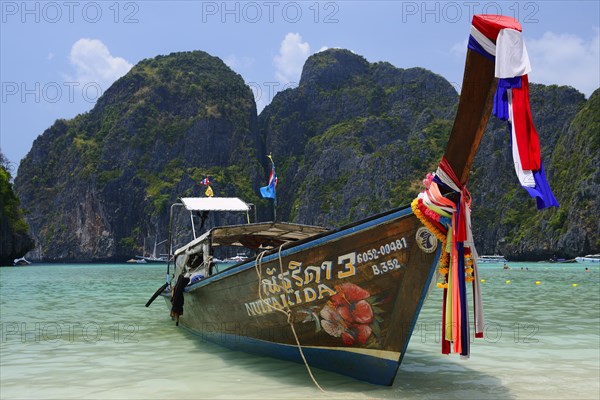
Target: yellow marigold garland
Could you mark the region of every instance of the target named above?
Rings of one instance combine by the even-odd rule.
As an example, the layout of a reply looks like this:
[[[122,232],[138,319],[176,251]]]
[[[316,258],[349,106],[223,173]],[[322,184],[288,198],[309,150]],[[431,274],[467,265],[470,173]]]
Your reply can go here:
[[[448,265],[449,263],[449,253],[446,252],[446,248],[447,236],[440,231],[436,226],[432,224],[429,220],[421,211],[418,207],[418,198],[415,198],[411,204],[411,207],[415,215],[427,229],[429,229],[434,235],[442,244],[442,249],[440,258],[438,264],[438,270],[439,274],[443,276],[445,282],[441,283],[437,283],[437,288],[448,288],[447,277],[449,271]]]
[[[472,255],[471,257],[470,253],[469,255],[465,256],[465,264],[468,268],[465,268],[465,281],[468,282],[473,282],[474,280],[473,272],[474,272]]]

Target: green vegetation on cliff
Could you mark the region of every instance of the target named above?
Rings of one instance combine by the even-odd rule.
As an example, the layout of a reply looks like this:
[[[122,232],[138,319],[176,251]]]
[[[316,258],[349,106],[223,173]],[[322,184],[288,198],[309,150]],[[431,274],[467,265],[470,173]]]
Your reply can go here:
[[[28,226],[23,216],[23,213],[20,207],[20,202],[13,192],[11,181],[12,177],[9,171],[3,155],[0,152],[0,211],[14,233],[18,233],[23,234],[28,232]]]
[[[11,181],[12,177],[10,172],[8,163],[3,154],[0,152],[0,266],[8,265],[12,265],[14,259],[23,257],[23,255],[33,247],[33,243],[28,234],[29,227],[24,218],[24,214],[19,200],[13,191]]]
[[[481,252],[490,253],[499,253],[522,259],[547,259],[553,256],[569,258],[599,250],[600,181],[598,133],[599,97],[597,90],[587,102],[583,95],[574,89],[567,87],[531,85],[531,106],[542,149],[542,158],[548,180],[561,207],[537,211],[534,200],[520,186],[514,173],[507,126],[492,119],[484,136],[480,150],[475,160],[470,185],[474,206],[473,219],[476,227],[475,238]]]
[[[306,61],[298,87],[280,92],[258,117],[250,88],[220,60],[201,51],[177,53],[142,61],[109,88],[89,113],[56,122],[38,138],[19,168],[14,187],[28,213],[27,219],[38,244],[37,255],[46,260],[95,260],[124,259],[140,252],[144,238],[165,238],[170,204],[179,196],[201,196],[205,189],[197,184],[210,174],[216,196],[237,196],[258,206],[260,220],[270,219],[270,201],[258,198],[258,188],[266,183],[269,168],[266,153],[273,152],[279,176],[277,219],[334,227],[411,201],[421,189],[423,177],[437,167],[452,127],[459,95],[446,79],[422,68],[399,69],[386,62],[371,63],[348,50],[331,49],[314,54]],[[512,258],[546,258],[553,255],[570,257],[600,250],[600,228],[599,91],[586,101],[583,95],[570,87],[531,85],[531,104],[547,175],[562,208],[536,212],[534,200],[520,187],[514,173],[507,126],[491,117],[471,172],[469,188],[473,198],[474,237],[480,253],[500,253]]]
[[[424,170],[434,168],[445,145],[450,129],[449,119],[453,113],[458,96],[450,84],[441,77],[421,68],[399,69],[387,63],[368,63],[364,58],[346,50],[332,49],[314,54],[306,61],[298,88],[279,93],[259,116],[259,129],[268,150],[273,152],[285,167],[280,175],[282,183],[278,192],[281,216],[297,222],[332,226],[362,218],[373,213],[406,203],[417,193]]]
[[[83,260],[124,259],[141,252],[144,238],[167,238],[168,206],[180,196],[200,194],[198,183],[206,175],[212,175],[215,195],[247,195],[247,201],[259,202],[252,189],[257,187],[262,173],[255,154],[258,141],[256,134],[256,108],[251,91],[240,76],[232,71],[219,58],[197,51],[172,54],[142,61],[107,90],[92,110],[71,120],[59,120],[36,140],[31,151],[20,165],[16,186],[23,202],[33,211],[28,217],[39,243],[39,251],[46,260]]]

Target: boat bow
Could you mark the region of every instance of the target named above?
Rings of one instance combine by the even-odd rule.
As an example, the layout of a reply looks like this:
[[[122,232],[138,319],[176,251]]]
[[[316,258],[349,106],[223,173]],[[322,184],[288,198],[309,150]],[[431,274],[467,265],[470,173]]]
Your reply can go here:
[[[443,289],[442,353],[456,352],[468,358],[470,343],[467,287],[472,287],[475,304],[475,336],[482,337],[484,321],[470,214],[471,199],[466,187],[470,170],[492,108],[497,116],[508,118],[512,124],[511,133],[529,126],[528,102],[520,103],[522,110],[513,100],[527,94],[527,61],[524,69],[509,60],[523,61],[527,57],[522,45],[507,59],[507,42],[502,39],[507,34],[518,46],[521,26],[515,19],[501,16],[475,15],[473,20],[462,88],[456,117],[446,150],[437,171],[424,181],[425,189],[410,206],[386,212],[333,230],[276,222],[219,227],[198,236],[174,253],[175,269],[170,282],[183,282],[171,287],[175,303],[167,292],[164,296],[178,321],[208,339],[231,348],[298,361],[378,384],[392,384],[414,328],[422,305],[437,267],[442,279],[437,285]],[[213,199],[182,199],[183,206],[189,210],[193,228],[193,213],[220,210],[249,212],[245,202]],[[228,246],[242,246],[248,256],[238,257],[234,263],[222,263],[216,253]],[[522,138],[513,145],[526,148],[523,154],[535,158],[534,132],[530,129],[517,135]],[[537,177],[532,190],[541,189]],[[506,71],[522,74],[510,77]]]

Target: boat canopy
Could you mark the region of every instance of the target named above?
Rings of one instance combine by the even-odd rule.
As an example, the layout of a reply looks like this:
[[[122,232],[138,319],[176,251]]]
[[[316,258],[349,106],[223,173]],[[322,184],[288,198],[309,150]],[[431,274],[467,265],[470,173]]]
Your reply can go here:
[[[249,211],[250,207],[248,204],[238,198],[216,197],[207,197],[201,198],[197,197],[189,198],[181,198],[181,202],[188,211]]]
[[[250,221],[249,212],[251,204],[248,204],[238,198],[220,197],[207,197],[203,198],[195,197],[186,197],[184,198],[180,198],[180,202],[174,204],[171,206],[170,227],[173,221],[173,208],[176,206],[182,206],[189,211],[190,215],[191,224],[194,240],[197,239],[196,231],[194,225],[193,216],[194,212],[208,212],[212,211],[233,212],[245,212],[248,224]]]
[[[265,223],[248,224],[214,228],[212,231],[212,246],[224,245],[231,246],[242,246],[253,249],[275,247],[287,242],[295,241],[307,238],[326,231],[326,228],[314,226],[277,222],[269,222]]]
[[[307,225],[279,222],[265,222],[263,223],[258,223],[239,225],[235,225],[213,228],[199,237],[176,251],[174,255],[179,255],[185,253],[192,253],[200,250],[203,244],[209,242],[211,247],[226,246],[239,246],[248,248],[253,250],[273,248],[287,242],[291,242],[308,238],[328,230],[327,228]]]

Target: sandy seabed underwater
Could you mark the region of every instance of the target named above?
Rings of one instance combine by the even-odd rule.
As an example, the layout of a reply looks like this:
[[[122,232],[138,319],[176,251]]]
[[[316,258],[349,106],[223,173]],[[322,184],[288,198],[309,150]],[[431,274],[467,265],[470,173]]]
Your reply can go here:
[[[500,265],[480,266],[486,321],[485,338],[472,340],[471,359],[462,361],[457,355],[441,355],[440,335],[441,290],[434,288],[425,302],[393,387],[380,387],[317,369],[311,370],[325,393],[316,388],[303,365],[232,351],[207,342],[185,329],[175,327],[164,301],[159,298],[147,309],[143,305],[163,282],[165,267],[161,265],[99,264],[61,264],[0,268],[0,399],[291,399],[308,398],[500,399],[599,399],[600,392],[600,266],[579,264],[511,263],[508,271]]]

